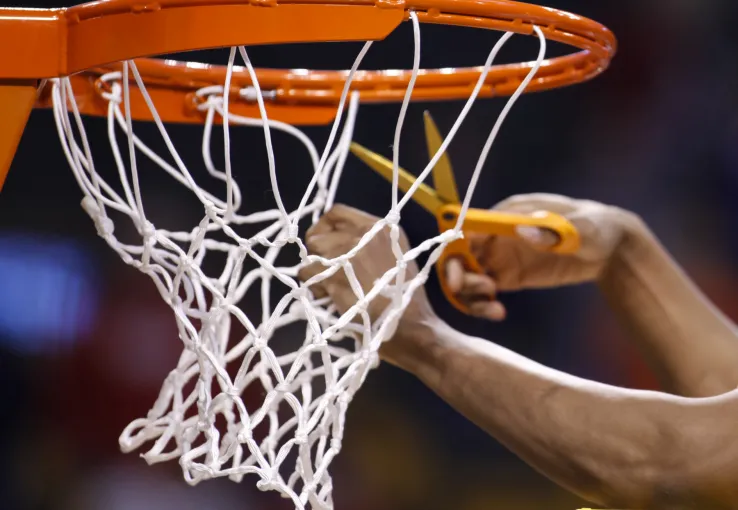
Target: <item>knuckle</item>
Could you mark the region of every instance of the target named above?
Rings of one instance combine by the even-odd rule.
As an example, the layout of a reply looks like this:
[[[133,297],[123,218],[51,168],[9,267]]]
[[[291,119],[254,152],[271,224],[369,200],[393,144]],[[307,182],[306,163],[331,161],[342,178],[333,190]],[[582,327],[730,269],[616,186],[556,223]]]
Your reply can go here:
[[[317,242],[318,236],[314,235],[308,235],[305,240],[305,244],[309,251],[315,253],[318,251],[318,244]]]
[[[337,203],[327,212],[325,216],[329,216],[336,219],[345,217],[350,212],[351,208],[345,204]]]
[[[312,242],[312,240],[317,233],[315,228],[319,225],[317,224],[311,227],[305,232],[304,239],[305,244],[308,245]]]
[[[562,195],[550,193],[540,192],[534,192],[526,195],[527,199],[533,201],[545,202],[549,201],[553,201],[570,200],[569,198]]]
[[[532,196],[531,194],[514,194],[502,200],[496,204],[495,208],[503,208],[529,202]]]

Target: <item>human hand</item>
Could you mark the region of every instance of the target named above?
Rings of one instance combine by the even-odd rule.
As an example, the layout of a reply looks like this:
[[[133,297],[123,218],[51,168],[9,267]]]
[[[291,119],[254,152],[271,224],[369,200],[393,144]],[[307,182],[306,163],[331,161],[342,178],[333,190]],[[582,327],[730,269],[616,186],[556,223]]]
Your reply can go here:
[[[510,197],[495,206],[493,210],[523,214],[532,214],[538,211],[547,211],[561,215],[574,224],[580,234],[581,246],[577,253],[570,255],[555,254],[544,250],[557,242],[556,235],[549,231],[527,226],[518,227],[519,238],[500,237],[467,233],[473,253],[485,271],[484,275],[467,272],[459,259],[450,259],[445,268],[448,286],[469,309],[472,315],[500,321],[506,316],[506,310],[496,296],[497,292],[568,285],[597,280],[622,241],[628,224],[633,220],[634,214],[615,207],[588,200],[579,200],[557,195],[538,193]]]
[[[353,249],[367,232],[375,225],[379,218],[354,208],[339,204],[323,215],[319,221],[306,232],[305,244],[311,254],[330,259],[343,255]],[[396,265],[397,261],[393,251],[390,227],[385,227],[374,236],[351,260],[354,273],[364,292],[369,292],[377,280]],[[328,295],[341,313],[344,313],[357,302],[357,298],[344,271],[339,269],[335,274],[311,286],[312,293],[318,297]],[[427,299],[424,289],[420,287],[403,313],[401,324],[415,322],[434,314]],[[371,320],[376,320],[389,303],[389,299],[379,294],[367,307]],[[325,270],[325,266],[317,262],[300,270],[299,279],[306,281]],[[418,274],[417,264],[412,261],[407,264],[405,280],[410,280]],[[403,253],[409,251],[409,243],[404,232],[400,229],[399,243]]]

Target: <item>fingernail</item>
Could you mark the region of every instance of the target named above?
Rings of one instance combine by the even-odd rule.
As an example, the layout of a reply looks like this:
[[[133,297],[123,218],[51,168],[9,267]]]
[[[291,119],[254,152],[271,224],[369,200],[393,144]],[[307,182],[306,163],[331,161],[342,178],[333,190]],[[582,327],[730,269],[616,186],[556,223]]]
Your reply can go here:
[[[556,236],[545,230],[537,227],[526,225],[521,225],[516,227],[517,234],[526,241],[533,244],[544,245],[552,245],[557,243]]]
[[[516,227],[517,234],[521,237],[530,242],[537,244],[543,242],[543,238],[544,239],[542,230],[536,227],[526,225],[522,225]]]

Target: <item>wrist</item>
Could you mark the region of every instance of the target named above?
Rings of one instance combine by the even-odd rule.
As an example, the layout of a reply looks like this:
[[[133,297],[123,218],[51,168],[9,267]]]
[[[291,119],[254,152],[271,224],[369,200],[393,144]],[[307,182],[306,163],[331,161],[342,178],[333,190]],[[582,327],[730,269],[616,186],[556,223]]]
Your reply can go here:
[[[621,236],[599,278],[600,283],[613,278],[619,278],[620,274],[625,267],[646,257],[657,250],[658,244],[644,221],[636,214],[626,210],[615,208],[616,222],[621,232]]]
[[[444,353],[448,350],[448,336],[444,332],[452,329],[446,323],[435,314],[431,313],[410,321],[402,320],[393,338],[382,346],[380,354],[384,360],[410,373],[425,381],[429,378],[439,378],[443,368]]]
[[[618,221],[622,234],[620,240],[599,277],[597,282],[602,290],[616,288],[621,290],[627,287],[633,273],[640,267],[646,266],[659,265],[659,255],[660,246],[658,241],[641,217],[629,211],[618,210]]]
[[[619,221],[623,234],[623,240],[619,248],[622,250],[632,249],[634,245],[640,245],[646,242],[650,242],[653,237],[647,225],[640,216],[632,212],[624,210],[619,210]]]

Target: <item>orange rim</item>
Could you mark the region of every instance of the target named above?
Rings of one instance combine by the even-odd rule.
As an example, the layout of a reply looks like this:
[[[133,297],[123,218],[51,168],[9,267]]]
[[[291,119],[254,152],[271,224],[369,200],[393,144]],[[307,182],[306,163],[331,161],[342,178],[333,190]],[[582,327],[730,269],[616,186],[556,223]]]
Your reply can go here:
[[[25,9],[0,9],[0,44],[14,50],[7,52],[0,66],[0,82],[70,76],[82,114],[107,115],[107,102],[100,97],[98,78],[103,74],[120,68],[120,61],[134,59],[164,122],[202,123],[203,116],[194,107],[194,91],[205,86],[223,85],[226,67],[151,59],[141,57],[227,46],[308,42],[382,40],[414,11],[421,22],[532,34],[534,25],[540,27],[546,38],[580,49],[577,53],[546,60],[526,91],[538,91],[574,84],[593,78],[606,69],[616,50],[616,39],[606,27],[587,18],[554,9],[504,0],[250,0],[159,0],[148,3],[131,0],[103,0],[66,9],[39,10]],[[319,124],[332,120],[348,72],[262,69],[256,72],[262,89],[273,91],[267,107],[271,118],[297,124]],[[481,67],[421,70],[413,94],[413,100],[449,100],[467,98],[478,79]],[[351,88],[360,93],[361,102],[392,102],[402,100],[410,77],[410,71],[363,71],[356,74]],[[517,89],[533,63],[493,66],[479,95],[483,97],[509,95]],[[144,103],[132,95],[132,117],[143,120],[152,118]],[[233,101],[232,114],[259,116],[255,104]],[[252,85],[245,68],[236,68],[231,82],[238,89]],[[50,98],[42,93],[36,107],[49,107]]]

